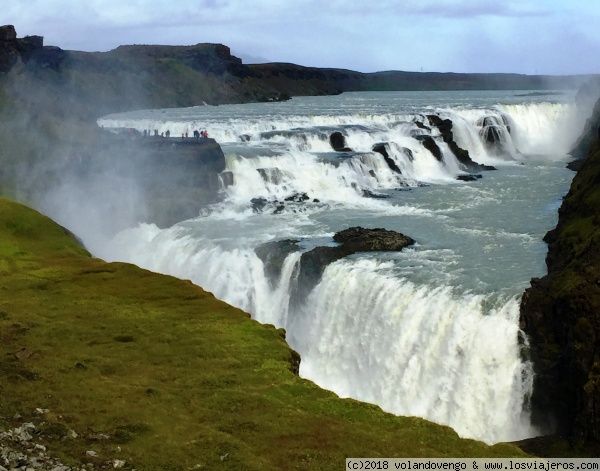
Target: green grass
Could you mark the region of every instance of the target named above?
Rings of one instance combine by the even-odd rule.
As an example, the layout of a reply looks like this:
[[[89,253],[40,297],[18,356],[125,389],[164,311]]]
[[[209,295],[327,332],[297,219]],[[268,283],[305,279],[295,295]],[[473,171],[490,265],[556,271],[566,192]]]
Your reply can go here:
[[[190,282],[149,272],[127,263],[105,263],[88,255],[63,228],[25,206],[1,199],[0,210],[0,427],[14,426],[32,420],[44,430],[39,437],[51,453],[72,464],[95,460],[96,465],[115,459],[127,460],[127,468],[146,470],[188,469],[200,464],[203,469],[341,469],[347,456],[411,457],[522,456],[520,449],[504,443],[491,447],[477,441],[460,439],[452,429],[417,418],[392,416],[371,405],[340,398],[293,373],[297,356],[286,344],[282,330],[256,323],[245,313],[222,302]],[[14,354],[24,347],[32,355],[18,360]],[[87,449],[99,452],[99,459],[85,458]],[[77,432],[77,438],[68,438],[69,430]],[[49,409],[40,415],[35,408]]]

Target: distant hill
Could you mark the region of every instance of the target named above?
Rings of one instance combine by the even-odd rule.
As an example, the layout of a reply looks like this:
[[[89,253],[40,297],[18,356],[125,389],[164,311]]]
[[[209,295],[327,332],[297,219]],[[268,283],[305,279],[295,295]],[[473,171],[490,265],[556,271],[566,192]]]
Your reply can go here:
[[[103,115],[127,110],[288,100],[292,96],[332,95],[350,91],[514,89],[525,90],[577,88],[588,76],[532,76],[512,74],[467,74],[388,71],[375,73],[363,73],[349,70],[308,67],[286,63],[244,64],[241,59],[232,55],[229,47],[218,44],[199,44],[192,46],[129,45],[106,52],[69,51],[45,45],[42,36],[18,37],[14,26],[0,26],[0,174],[0,185],[19,201],[28,201],[32,192],[37,192],[51,181],[48,172],[60,172],[54,165],[67,155],[75,155],[97,137],[98,129],[95,121]],[[36,164],[43,161],[43,168]]]
[[[12,26],[0,27],[0,77],[6,85],[12,88],[9,94],[17,94],[27,101],[29,95],[49,106],[68,107],[70,113],[80,105],[96,116],[119,111],[144,108],[177,107],[212,104],[278,101],[294,96],[339,94],[348,91],[514,89],[534,90],[576,88],[586,81],[587,76],[533,76],[513,74],[471,74],[389,71],[373,73],[362,73],[349,70],[308,67],[285,63],[244,64],[241,59],[232,55],[229,47],[218,44],[199,44],[191,46],[128,45],[106,52],[66,51],[56,47],[43,45],[43,38],[37,36],[18,39]],[[61,103],[50,103],[61,95]],[[50,92],[45,96],[39,96],[43,90]]]
[[[254,56],[236,51],[233,51],[233,54],[237,57],[241,59],[244,64],[257,64],[274,62],[266,58],[259,56]]]

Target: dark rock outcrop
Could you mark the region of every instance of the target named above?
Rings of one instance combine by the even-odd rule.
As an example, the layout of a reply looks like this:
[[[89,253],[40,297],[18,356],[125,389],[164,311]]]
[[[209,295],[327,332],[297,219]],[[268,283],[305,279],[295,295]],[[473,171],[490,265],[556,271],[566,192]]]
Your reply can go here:
[[[334,234],[333,241],[342,244],[343,248],[351,253],[362,252],[389,251],[399,251],[406,247],[415,243],[413,239],[399,232],[378,228],[371,229],[359,227],[352,227]]]
[[[362,192],[363,197],[377,199],[385,199],[389,198],[389,195],[384,194],[380,193],[376,193],[372,191],[367,189],[363,189]]]
[[[586,122],[583,131],[577,140],[573,145],[573,147],[569,153],[577,161],[585,158],[591,145],[598,137],[600,131],[598,126],[600,122],[600,101],[596,101],[596,103],[591,110],[591,115]],[[583,110],[591,108],[583,102],[584,97],[595,97],[597,100],[600,96],[600,80],[589,82],[584,92],[580,91],[577,96],[578,97],[577,104],[578,109]],[[579,164],[575,164],[577,167],[569,167],[576,171]]]
[[[271,241],[263,244],[254,249],[256,254],[264,264],[265,273],[272,286],[276,284],[280,277],[282,268],[285,260],[289,254],[300,250],[299,241],[292,239],[284,239],[286,240]]]
[[[300,270],[298,274],[296,291],[292,294],[292,302],[302,301],[318,283],[327,265],[347,256],[360,252],[398,251],[415,243],[413,239],[401,233],[380,228],[370,229],[359,227],[352,227],[334,234],[333,241],[341,245],[335,246],[325,246],[317,247],[302,254],[300,261]]]
[[[10,25],[0,26],[0,73],[4,73],[10,71],[17,63],[21,62],[26,64],[33,63],[32,67],[51,68],[56,69],[62,62],[66,56],[64,52],[60,48],[54,47],[44,47],[44,41],[42,36],[27,36],[23,38],[17,38],[17,34],[14,26]]]
[[[467,150],[460,148],[455,141],[452,130],[453,124],[450,119],[443,119],[436,115],[427,115],[427,118],[430,124],[438,129],[444,142],[446,143],[461,165],[464,171],[470,172],[474,172],[486,170],[495,170],[493,166],[482,165],[472,160]],[[426,144],[431,146],[431,142]],[[437,159],[441,161],[435,153]]]
[[[380,228],[370,229],[359,227],[353,227],[334,234],[333,241],[339,245],[333,246],[320,246],[303,253],[300,259],[299,269],[295,283],[292,287],[291,302],[295,304],[301,303],[318,283],[327,265],[347,256],[360,252],[399,251],[415,242],[413,239],[400,233]],[[266,273],[271,284],[275,285],[279,279],[284,262],[290,253],[302,250],[298,240],[286,239],[263,244],[255,249],[257,256],[263,261]]]
[[[17,34],[15,29],[13,25],[3,25],[5,26],[0,26],[0,42],[16,42],[17,38]]]
[[[400,169],[395,162],[389,155],[387,148],[387,144],[383,143],[378,143],[373,146],[372,150],[382,155],[385,161],[388,165],[391,170],[398,173],[402,173]],[[412,156],[412,151],[410,155]]]
[[[261,176],[264,182],[275,184],[280,184],[283,180],[283,172],[278,168],[260,168],[256,170]]]
[[[252,198],[250,201],[253,212],[258,213],[262,212],[264,208],[267,204],[268,203],[267,199],[263,197],[258,197],[260,198]]]
[[[477,124],[480,126],[480,136],[487,148],[491,151],[501,155],[511,154],[511,150],[508,146],[508,136],[511,132],[510,123],[508,117],[504,115],[499,116],[485,116],[479,119]]]
[[[468,182],[472,181],[475,181],[482,178],[482,174],[466,174],[462,175],[458,175],[455,180]]]
[[[329,140],[331,146],[335,151],[340,152],[352,152],[352,150],[347,146],[345,137],[340,131],[335,131],[330,135]]]
[[[521,306],[521,326],[530,341],[530,353],[536,373],[531,401],[533,421],[547,432],[555,432],[567,438],[572,447],[579,447],[581,453],[600,445],[600,177],[600,142],[596,136],[561,205],[557,227],[548,233],[544,239],[548,244],[547,264],[548,274],[540,279],[534,278],[523,296]]]
[[[17,45],[17,35],[14,26],[10,25],[0,26],[0,73],[7,72],[17,63],[19,56]]]
[[[417,135],[415,137],[438,161],[443,162],[443,156],[441,150],[433,138],[429,135]]]
[[[483,130],[482,136],[485,143],[489,145],[493,145],[501,142],[501,131],[497,125],[491,125],[483,123]]]
[[[161,227],[167,227],[184,220],[198,216],[201,209],[207,205],[219,201],[221,183],[220,174],[225,168],[225,158],[220,145],[210,138],[200,140],[154,137],[141,137],[118,135],[104,131],[97,140],[91,142],[84,148],[75,148],[56,170],[57,178],[65,182],[78,181],[81,186],[103,184],[109,192],[114,185],[112,179],[118,179],[127,189],[135,189],[134,194],[146,204],[136,209],[134,202],[127,200],[128,191],[124,191],[121,197],[121,205],[134,207],[135,216],[138,221],[154,223]]]
[[[408,158],[410,162],[413,162],[414,160],[414,156],[412,150],[408,148],[404,147],[403,146],[402,151]]]

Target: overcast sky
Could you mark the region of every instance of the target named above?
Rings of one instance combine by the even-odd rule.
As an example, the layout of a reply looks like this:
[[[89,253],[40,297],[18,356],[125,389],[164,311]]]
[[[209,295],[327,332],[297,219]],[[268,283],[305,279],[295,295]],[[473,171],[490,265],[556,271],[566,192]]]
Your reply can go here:
[[[233,0],[186,0],[179,2],[160,0],[0,0],[0,24],[14,24],[19,37],[27,35],[43,35],[47,44],[71,50],[107,51],[123,44],[193,45],[199,43],[221,43],[230,47],[235,56],[243,54],[265,58],[270,61],[289,62],[307,66],[344,68],[364,72],[391,70],[450,72],[511,72],[529,74],[560,74],[600,73],[600,0]]]

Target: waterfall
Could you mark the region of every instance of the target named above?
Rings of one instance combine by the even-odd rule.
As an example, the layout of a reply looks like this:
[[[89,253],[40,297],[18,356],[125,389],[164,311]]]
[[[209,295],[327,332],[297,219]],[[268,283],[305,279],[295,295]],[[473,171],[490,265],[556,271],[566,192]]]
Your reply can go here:
[[[544,260],[542,236],[555,222],[556,203],[571,177],[561,169],[570,133],[578,122],[570,103],[516,103],[502,104],[413,106],[400,94],[378,95],[367,110],[354,95],[307,100],[311,109],[296,106],[302,99],[276,104],[238,105],[127,113],[103,118],[100,123],[107,127],[170,130],[172,135],[204,128],[223,146],[229,174],[223,186],[224,201],[205,209],[200,217],[162,230],[148,223],[122,231],[102,244],[95,241],[89,247],[94,254],[108,260],[128,261],[146,268],[193,281],[225,301],[250,312],[255,319],[287,329],[288,343],[302,355],[300,374],[341,395],[374,403],[395,414],[420,416],[452,427],[461,435],[492,443],[534,436],[526,406],[532,385],[531,365],[520,356],[526,342],[519,334],[518,311],[520,293]],[[401,229],[418,241],[415,247],[396,254],[358,255],[330,264],[304,302],[290,304],[302,251],[331,243],[333,233],[353,225]],[[451,120],[453,140],[476,162],[499,167],[471,184],[457,181],[457,176],[468,172],[428,116]],[[282,261],[277,280],[271,279],[255,249],[266,242],[295,239],[300,245]],[[334,152],[328,140],[333,132],[341,133],[349,150]],[[424,146],[426,140],[438,148]]]
[[[339,262],[327,268],[322,281],[312,293],[303,310],[291,320],[290,343],[302,353],[301,374],[326,388],[332,389],[342,396],[379,404],[383,409],[396,414],[420,416],[453,427],[460,435],[476,437],[490,443],[500,440],[509,441],[528,437],[533,433],[524,409],[527,393],[531,386],[531,364],[519,360],[518,329],[518,302],[514,299],[493,302],[490,296],[459,294],[444,286],[422,286],[381,273],[381,269],[373,260],[362,260],[358,263]]]

